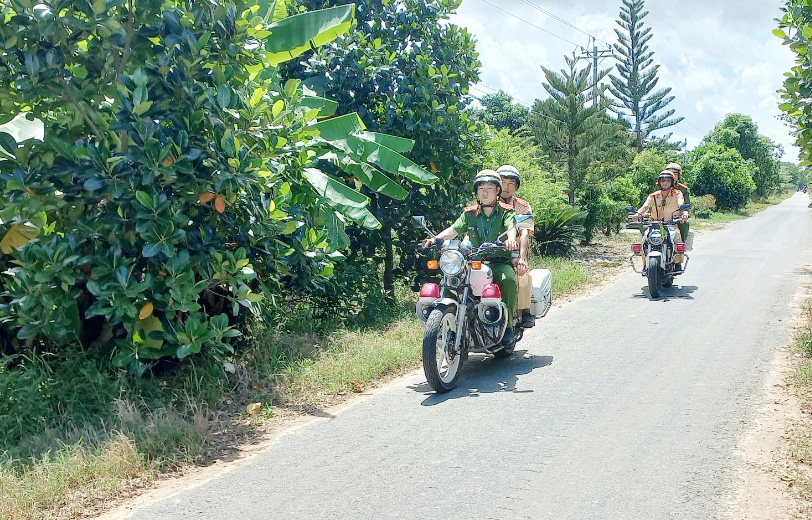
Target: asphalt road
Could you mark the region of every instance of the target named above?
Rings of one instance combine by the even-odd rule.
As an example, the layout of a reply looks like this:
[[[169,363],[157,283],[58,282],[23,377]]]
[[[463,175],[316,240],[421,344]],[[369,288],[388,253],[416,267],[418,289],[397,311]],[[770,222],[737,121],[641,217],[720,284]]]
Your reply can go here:
[[[473,356],[456,391],[439,396],[431,394],[420,371],[337,414],[287,432],[253,460],[194,487],[134,511],[137,519],[473,519],[722,519],[737,488],[737,471],[742,463],[735,447],[751,425],[764,396],[763,385],[775,349],[791,340],[788,328],[793,296],[812,263],[812,212],[807,195],[797,194],[786,202],[712,233],[697,236],[686,273],[656,301],[648,298],[645,278],[631,272],[597,295],[552,310],[520,343],[513,358],[504,362]]]

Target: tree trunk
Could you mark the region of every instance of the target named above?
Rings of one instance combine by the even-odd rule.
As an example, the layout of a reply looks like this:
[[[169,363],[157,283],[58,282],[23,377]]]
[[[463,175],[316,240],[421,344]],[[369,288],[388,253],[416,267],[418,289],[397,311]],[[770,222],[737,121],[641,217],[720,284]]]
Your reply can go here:
[[[382,226],[381,231],[383,236],[384,258],[384,271],[383,275],[384,289],[390,298],[394,298],[394,247],[392,235],[392,230],[390,226]]]

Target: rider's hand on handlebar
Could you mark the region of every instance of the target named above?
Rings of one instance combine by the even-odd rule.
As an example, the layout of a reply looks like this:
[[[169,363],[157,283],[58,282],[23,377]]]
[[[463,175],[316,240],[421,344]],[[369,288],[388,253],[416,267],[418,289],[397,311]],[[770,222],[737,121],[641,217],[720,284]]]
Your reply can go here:
[[[427,249],[431,247],[435,242],[435,238],[426,238],[421,241],[421,242],[423,249]]]
[[[690,217],[690,215],[686,213],[683,213],[680,218],[680,222],[683,223],[685,223]]]

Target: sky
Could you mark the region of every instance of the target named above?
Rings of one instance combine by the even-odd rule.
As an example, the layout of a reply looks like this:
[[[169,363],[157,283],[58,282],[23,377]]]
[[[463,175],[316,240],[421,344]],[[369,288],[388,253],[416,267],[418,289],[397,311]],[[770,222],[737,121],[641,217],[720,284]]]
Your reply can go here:
[[[655,64],[659,64],[657,89],[670,86],[674,100],[667,106],[686,119],[678,124],[655,133],[660,136],[672,131],[672,140],[687,140],[688,149],[693,149],[729,112],[750,115],[759,128],[759,132],[784,147],[783,161],[796,162],[798,153],[788,127],[778,119],[780,97],[776,92],[782,85],[784,75],[793,65],[794,55],[773,32],[785,0],[647,0],[643,9],[649,13],[643,20],[643,28],[651,28],[652,37],[647,43]],[[591,36],[596,37],[599,50],[609,49],[617,40],[615,30],[622,4],[621,0],[464,0],[450,22],[467,28],[477,41],[477,49],[482,65],[480,71],[481,82],[471,90],[477,96],[502,89],[519,101],[529,104],[548,96],[542,85],[544,78],[541,65],[559,72],[565,67],[564,56],[593,49]],[[608,57],[599,61],[599,69],[614,68],[615,59]]]

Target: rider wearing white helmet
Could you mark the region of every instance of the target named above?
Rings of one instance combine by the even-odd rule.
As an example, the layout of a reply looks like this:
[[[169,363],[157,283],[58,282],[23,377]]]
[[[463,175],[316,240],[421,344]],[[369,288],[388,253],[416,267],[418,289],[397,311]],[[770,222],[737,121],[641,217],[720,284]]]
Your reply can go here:
[[[516,224],[519,231],[519,248],[520,254],[514,266],[518,287],[517,312],[521,312],[522,326],[526,328],[534,326],[536,320],[530,311],[531,303],[531,289],[532,281],[528,271],[528,265],[526,260],[529,249],[530,238],[534,232],[534,223],[532,217],[532,208],[529,202],[515,195],[521,184],[521,179],[518,169],[511,165],[502,165],[497,170],[502,180],[502,189],[501,200],[505,203],[511,205],[517,215],[530,215],[530,218]]]

